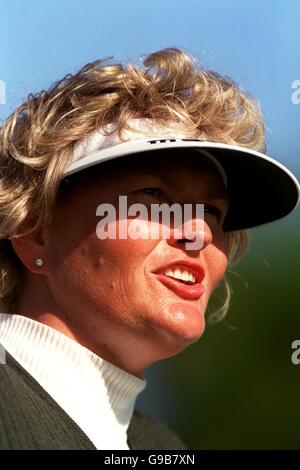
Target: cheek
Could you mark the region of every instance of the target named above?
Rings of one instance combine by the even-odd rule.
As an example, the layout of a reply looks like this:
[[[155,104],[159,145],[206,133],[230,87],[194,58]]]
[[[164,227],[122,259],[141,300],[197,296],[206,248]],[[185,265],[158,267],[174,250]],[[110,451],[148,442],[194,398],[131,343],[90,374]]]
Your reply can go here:
[[[80,306],[85,305],[86,312],[90,313],[94,319],[99,318],[99,310],[109,318],[124,322],[131,326],[134,319],[134,310],[142,300],[142,305],[149,306],[153,300],[147,287],[145,266],[148,253],[155,249],[155,240],[98,240],[94,234],[87,239],[58,264],[52,270],[50,282],[52,294],[64,311],[73,311],[75,316],[80,319]],[[137,316],[141,312],[136,312]]]
[[[71,278],[71,281],[85,289],[90,285],[95,292],[105,292],[110,291],[134,294],[133,286],[137,285],[135,281],[142,279],[145,269],[145,261],[150,253],[155,249],[158,241],[146,238],[147,232],[147,223],[140,223],[131,225],[132,231],[130,237],[127,232],[125,239],[114,238],[112,230],[110,233],[111,237],[104,239],[99,238],[96,233],[96,229],[84,238],[79,240],[71,250],[66,249],[68,244],[61,248],[59,255],[56,251],[53,261],[53,270],[52,274],[58,274],[61,279],[64,276]],[[145,239],[134,236],[138,234],[141,236],[145,235]],[[118,230],[119,223],[115,226]]]
[[[227,238],[223,235],[218,237],[214,237],[214,242],[206,248],[205,258],[208,272],[210,273],[210,280],[211,284],[210,288],[210,292],[212,292],[222,279],[226,272],[228,265],[228,253]]]
[[[137,219],[132,220],[125,220],[121,222],[117,222],[115,228],[111,233],[116,235],[103,240],[99,239],[98,232],[94,242],[96,252],[98,249],[103,258],[111,259],[111,263],[112,267],[119,267],[124,273],[143,265],[146,258],[156,246],[159,240],[155,239],[151,239],[151,231],[149,221],[141,221]]]
[[[225,256],[223,252],[217,250],[214,255],[213,259],[211,262],[211,268],[213,283],[213,288],[215,288],[218,283],[219,283],[224,276],[226,272],[228,265],[228,260],[227,256]]]

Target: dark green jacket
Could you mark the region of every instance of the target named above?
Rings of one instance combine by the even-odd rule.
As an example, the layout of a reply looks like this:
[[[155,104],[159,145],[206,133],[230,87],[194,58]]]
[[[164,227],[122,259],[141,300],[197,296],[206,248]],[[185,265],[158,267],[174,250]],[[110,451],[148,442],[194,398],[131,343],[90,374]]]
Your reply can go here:
[[[30,449],[34,450],[47,449],[73,450],[77,449],[86,450],[95,450],[95,446],[78,426],[37,382],[13,357],[6,352],[6,364],[0,364],[0,449]],[[135,408],[127,433],[127,440],[129,448],[133,450],[164,450],[187,449],[181,441],[170,429]]]

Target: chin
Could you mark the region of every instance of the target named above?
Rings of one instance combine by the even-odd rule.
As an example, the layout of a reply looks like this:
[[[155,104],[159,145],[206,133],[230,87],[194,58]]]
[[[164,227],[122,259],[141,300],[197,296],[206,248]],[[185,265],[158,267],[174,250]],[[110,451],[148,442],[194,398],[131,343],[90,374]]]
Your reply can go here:
[[[160,329],[160,339],[161,345],[168,353],[168,355],[173,355],[181,351],[190,345],[194,343],[200,339],[203,334],[205,330],[205,323],[204,316],[199,316],[197,321],[189,321],[185,318],[180,321],[173,321],[163,325]]]

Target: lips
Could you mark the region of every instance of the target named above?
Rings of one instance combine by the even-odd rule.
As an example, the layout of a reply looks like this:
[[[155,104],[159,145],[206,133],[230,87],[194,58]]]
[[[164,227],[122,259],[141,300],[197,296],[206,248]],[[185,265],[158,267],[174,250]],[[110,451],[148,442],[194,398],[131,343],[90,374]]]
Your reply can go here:
[[[205,276],[205,271],[200,265],[187,260],[177,260],[167,265],[163,266],[153,273],[161,283],[181,297],[187,300],[196,300],[200,298],[205,291],[205,287],[201,283]]]

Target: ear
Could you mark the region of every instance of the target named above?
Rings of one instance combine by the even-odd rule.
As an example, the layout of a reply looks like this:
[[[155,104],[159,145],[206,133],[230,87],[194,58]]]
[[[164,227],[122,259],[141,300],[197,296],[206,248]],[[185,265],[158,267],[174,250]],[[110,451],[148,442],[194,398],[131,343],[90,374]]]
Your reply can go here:
[[[33,232],[28,233],[24,234],[14,234],[11,238],[11,243],[14,250],[16,254],[25,266],[30,272],[35,273],[47,275],[48,272],[47,267],[47,252],[43,235],[43,231],[44,230],[40,229]],[[36,259],[42,259],[44,263],[41,267],[37,267],[35,263]]]

